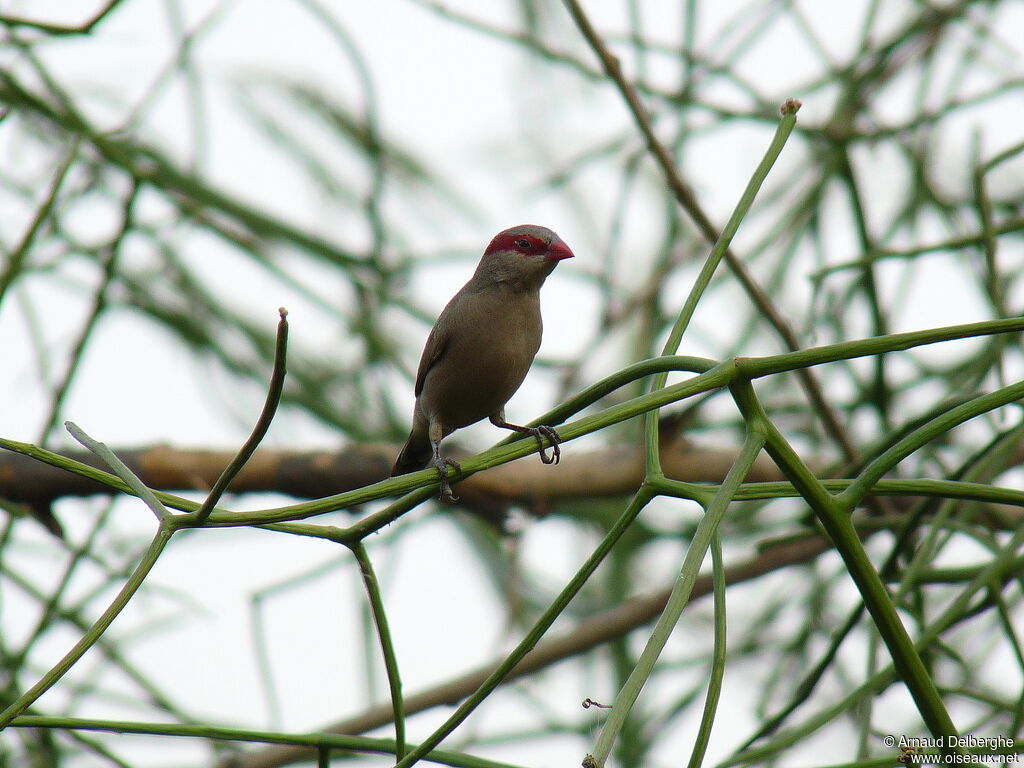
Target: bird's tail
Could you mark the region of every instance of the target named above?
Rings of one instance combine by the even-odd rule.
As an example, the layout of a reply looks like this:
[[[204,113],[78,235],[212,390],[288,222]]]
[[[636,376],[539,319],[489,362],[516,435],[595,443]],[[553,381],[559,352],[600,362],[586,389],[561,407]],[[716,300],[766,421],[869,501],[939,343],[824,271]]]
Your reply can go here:
[[[434,454],[426,427],[422,427],[414,422],[413,428],[392,469],[391,476],[396,476],[420,470],[426,467]]]

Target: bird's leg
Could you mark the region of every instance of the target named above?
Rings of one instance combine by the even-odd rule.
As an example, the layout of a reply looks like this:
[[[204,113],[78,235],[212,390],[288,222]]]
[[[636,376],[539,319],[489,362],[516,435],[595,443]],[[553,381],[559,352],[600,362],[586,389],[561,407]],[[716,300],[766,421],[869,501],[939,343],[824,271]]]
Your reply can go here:
[[[461,472],[461,466],[457,461],[442,457],[440,453],[440,444],[442,437],[442,430],[431,423],[430,432],[430,438],[432,449],[432,464],[439,472],[440,491],[439,499],[448,502],[458,502],[458,497],[453,494],[448,478],[448,467],[454,468],[457,472]]]
[[[546,425],[541,425],[537,427],[529,427],[513,424],[506,421],[503,410],[489,417],[490,422],[495,426],[525,434],[531,435],[537,440],[540,457],[544,464],[557,464],[560,460],[560,450],[559,445],[561,439],[555,429]],[[545,453],[543,438],[547,438],[551,445],[552,453],[550,457]]]

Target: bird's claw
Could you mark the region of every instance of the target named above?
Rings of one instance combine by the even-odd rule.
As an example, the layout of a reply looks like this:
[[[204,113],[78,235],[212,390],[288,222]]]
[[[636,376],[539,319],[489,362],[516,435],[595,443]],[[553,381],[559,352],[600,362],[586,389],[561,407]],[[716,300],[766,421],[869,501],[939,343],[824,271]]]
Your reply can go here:
[[[461,465],[453,459],[437,457],[433,462],[439,473],[440,490],[439,497],[441,501],[449,502],[453,503],[459,501],[459,497],[455,496],[451,489],[448,477],[448,468],[451,467],[457,472],[462,472]]]
[[[560,460],[560,452],[559,443],[562,441],[555,429],[546,425],[542,425],[530,430],[538,443],[539,453],[543,464],[558,464]],[[550,457],[545,453],[545,447],[543,442],[543,438],[547,438],[551,445],[552,453]]]

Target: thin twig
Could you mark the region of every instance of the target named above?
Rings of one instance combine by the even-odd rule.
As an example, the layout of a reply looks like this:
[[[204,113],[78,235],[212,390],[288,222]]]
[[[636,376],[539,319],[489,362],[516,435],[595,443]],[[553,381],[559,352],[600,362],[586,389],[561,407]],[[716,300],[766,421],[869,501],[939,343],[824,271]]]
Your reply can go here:
[[[664,609],[672,590],[668,588],[633,598],[619,605],[591,616],[564,634],[544,637],[509,673],[506,682],[529,675],[603,645],[653,621]],[[772,546],[750,559],[726,569],[725,582],[730,585],[742,583],[789,566],[810,561],[831,548],[823,538],[809,537]],[[460,701],[477,689],[502,660],[496,658],[456,678],[405,697],[404,701],[406,717],[431,708]],[[221,768],[276,768],[309,759],[310,751],[299,747],[274,747],[242,757],[234,757],[221,763]],[[319,729],[329,733],[360,734],[391,723],[392,706],[388,703],[372,707],[355,716]],[[700,576],[694,584],[690,603],[713,592],[712,576]]]
[[[714,244],[720,239],[720,232],[703,210],[691,189],[681,177],[669,152],[655,135],[645,108],[641,103],[635,88],[625,79],[618,59],[607,48],[577,0],[563,0],[581,32],[600,60],[606,73],[616,84],[645,140],[649,150],[664,174],[670,190],[708,242]],[[801,349],[798,338],[787,321],[760,287],[742,262],[731,249],[726,249],[724,257],[744,289],[757,308],[768,320],[791,352]],[[809,371],[800,371],[797,375],[816,412],[820,415],[826,428],[840,446],[849,461],[855,461],[859,452],[830,406],[814,375]]]
[[[21,27],[35,30],[54,36],[62,36],[85,35],[90,34],[98,24],[102,21],[119,5],[122,0],[108,0],[107,4],[99,9],[92,17],[77,25],[62,25],[29,18],[10,15],[0,15],[0,23],[10,28]]]
[[[74,439],[96,454],[111,467],[113,473],[127,485],[135,495],[143,501],[151,510],[160,522],[173,515],[157,497],[105,444],[92,438],[73,422],[67,421],[65,426]]]
[[[228,486],[249,460],[268,431],[280,401],[286,374],[287,343],[288,333],[287,310],[282,306],[279,310],[279,322],[276,340],[274,365],[266,399],[263,409],[249,437],[240,449],[237,455],[225,469],[216,482],[200,508],[194,515],[194,525],[199,526],[204,525]]]

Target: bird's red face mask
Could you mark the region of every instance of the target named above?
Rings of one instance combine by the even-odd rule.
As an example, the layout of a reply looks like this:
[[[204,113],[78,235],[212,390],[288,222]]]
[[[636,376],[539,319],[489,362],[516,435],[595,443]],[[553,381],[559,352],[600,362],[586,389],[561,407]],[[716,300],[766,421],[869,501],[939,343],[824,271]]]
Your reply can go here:
[[[517,234],[504,231],[494,238],[489,245],[485,253],[489,254],[503,251],[510,251],[520,253],[525,256],[540,256],[546,261],[555,262],[575,256],[562,239],[555,234],[549,240],[526,234]]]

